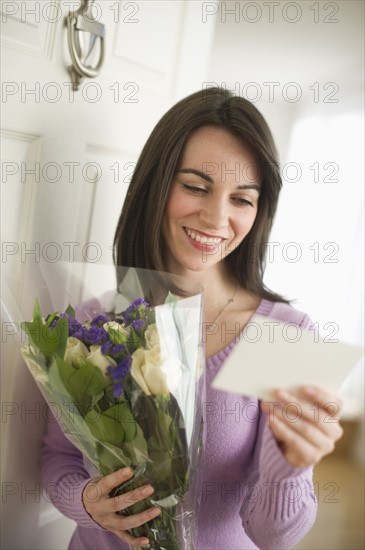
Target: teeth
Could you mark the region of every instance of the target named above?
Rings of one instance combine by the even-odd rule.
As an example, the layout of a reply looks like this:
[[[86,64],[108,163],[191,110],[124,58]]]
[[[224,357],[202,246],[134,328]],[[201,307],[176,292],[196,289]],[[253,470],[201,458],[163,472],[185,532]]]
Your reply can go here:
[[[209,244],[211,245],[220,243],[222,239],[218,238],[212,238],[214,237],[209,238],[205,236],[196,233],[187,228],[184,228],[187,234],[194,240],[203,244]]]

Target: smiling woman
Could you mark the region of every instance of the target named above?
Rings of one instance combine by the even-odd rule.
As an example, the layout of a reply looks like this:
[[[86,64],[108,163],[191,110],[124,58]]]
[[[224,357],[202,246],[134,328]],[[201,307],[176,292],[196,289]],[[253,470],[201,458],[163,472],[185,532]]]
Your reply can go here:
[[[265,120],[252,103],[221,88],[212,88],[191,95],[176,104],[164,115],[151,134],[144,147],[136,167],[119,220],[114,240],[115,262],[119,265],[129,265],[164,271],[166,267],[166,235],[164,218],[168,200],[171,204],[170,190],[174,193],[179,184],[201,189],[190,190],[185,187],[184,204],[192,194],[196,196],[207,194],[210,213],[201,213],[208,218],[192,228],[203,235],[224,237],[220,246],[214,248],[216,258],[225,259],[225,269],[249,293],[272,300],[286,302],[284,298],[266,288],[262,280],[267,242],[273,221],[282,184],[276,148],[269,128]],[[221,208],[222,190],[227,196],[228,188],[230,197],[229,202],[236,210],[234,218],[240,220],[240,232],[249,216],[247,209],[253,214],[252,227],[246,227],[246,238],[234,236],[226,226],[220,235],[216,228],[208,230],[213,216],[215,225],[222,223],[215,217],[228,214],[212,211],[210,207]],[[207,259],[203,254],[199,267],[203,269]],[[244,207],[248,203],[242,201],[252,202],[253,208]],[[214,252],[204,248],[202,252]]]
[[[315,520],[316,507],[311,468],[333,449],[342,432],[337,419],[341,406],[339,397],[323,388],[303,387],[297,396],[278,388],[276,407],[253,398],[214,390],[211,383],[255,313],[308,330],[312,324],[308,316],[292,307],[286,299],[267,289],[263,283],[266,246],[276,210],[281,184],[276,151],[270,131],[263,117],[250,102],[221,88],[212,88],[187,97],[170,109],[155,127],[139,158],[117,226],[114,243],[114,259],[117,266],[129,266],[176,273],[182,276],[186,290],[198,283],[204,288],[205,341],[207,386],[205,421],[206,444],[199,468],[199,485],[201,505],[197,519],[199,550],[242,550],[263,548],[278,549],[290,548],[304,536]],[[147,544],[146,539],[132,537],[129,530],[150,520],[158,511],[151,509],[137,515],[117,516],[115,510],[129,507],[131,501],[143,501],[147,496],[139,489],[132,494],[126,493],[123,501],[109,498],[110,489],[131,478],[132,472],[121,470],[103,478],[90,479],[83,465],[82,457],[62,435],[54,423],[49,425],[43,453],[43,479],[46,485],[65,491],[72,482],[78,487],[77,498],[70,502],[51,497],[59,509],[79,523],[69,549],[109,548],[122,550]],[[294,424],[286,410],[293,401],[302,413]],[[99,488],[99,499],[87,500],[88,488]]]

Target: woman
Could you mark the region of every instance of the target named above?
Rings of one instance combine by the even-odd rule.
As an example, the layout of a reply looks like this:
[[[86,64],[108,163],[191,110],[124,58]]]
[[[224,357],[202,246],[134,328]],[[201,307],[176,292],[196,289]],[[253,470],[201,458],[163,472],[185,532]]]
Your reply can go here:
[[[283,322],[295,322],[305,330],[312,324],[308,316],[292,308],[285,299],[265,288],[262,280],[265,260],[265,248],[276,210],[281,183],[276,151],[270,131],[264,119],[251,103],[220,88],[212,88],[185,98],[168,111],[154,129],[141,154],[126,198],[115,235],[115,263],[176,273],[184,277],[187,283],[201,283],[205,292],[205,330],[208,390],[205,418],[207,442],[200,468],[201,500],[198,522],[198,549],[220,549],[289,548],[302,538],[314,522],[316,510],[312,481],[312,466],[333,449],[343,431],[337,422],[323,422],[327,414],[326,404],[340,401],[339,397],[321,388],[303,388],[300,396],[293,396],[279,388],[276,397],[281,406],[272,408],[256,400],[212,390],[211,382],[234,346],[237,338],[255,312]],[[132,537],[128,529],[145,523],[160,512],[156,507],[139,514],[124,517],[115,513],[153,493],[153,487],[147,486],[113,499],[108,496],[112,488],[131,478],[134,472],[124,469],[92,481],[84,468],[81,455],[64,437],[55,423],[49,425],[43,452],[43,476],[50,498],[59,509],[79,524],[69,548],[123,548],[147,545],[148,539]],[[282,415],[282,407],[293,400],[300,405],[300,421],[293,423],[289,415]],[[244,414],[255,405],[257,414]],[[72,486],[72,499],[65,491]]]

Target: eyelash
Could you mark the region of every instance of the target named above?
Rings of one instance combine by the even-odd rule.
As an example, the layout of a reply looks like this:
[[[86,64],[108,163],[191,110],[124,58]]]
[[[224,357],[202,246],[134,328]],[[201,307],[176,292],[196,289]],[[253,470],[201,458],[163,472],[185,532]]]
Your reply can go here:
[[[190,192],[197,195],[203,195],[207,194],[207,190],[199,187],[191,186],[186,184],[182,184],[184,189],[185,189]],[[248,205],[252,207],[255,205],[250,201],[239,197],[235,197],[234,200],[235,200],[237,205],[239,206],[243,206]]]
[[[199,187],[191,186],[187,184],[182,184],[184,189],[185,189],[195,194],[205,194],[208,192],[204,189]]]

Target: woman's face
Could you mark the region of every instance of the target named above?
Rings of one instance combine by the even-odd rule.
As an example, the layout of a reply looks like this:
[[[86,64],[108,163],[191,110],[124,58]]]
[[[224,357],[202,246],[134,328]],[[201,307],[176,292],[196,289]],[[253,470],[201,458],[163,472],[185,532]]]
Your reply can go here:
[[[236,248],[250,231],[257,213],[260,183],[256,158],[245,144],[226,130],[215,126],[203,126],[194,131],[186,142],[179,165],[173,180],[167,203],[163,224],[163,233],[165,244],[165,257],[166,267],[170,272],[181,273],[187,270],[200,271],[218,265],[221,260]]]

